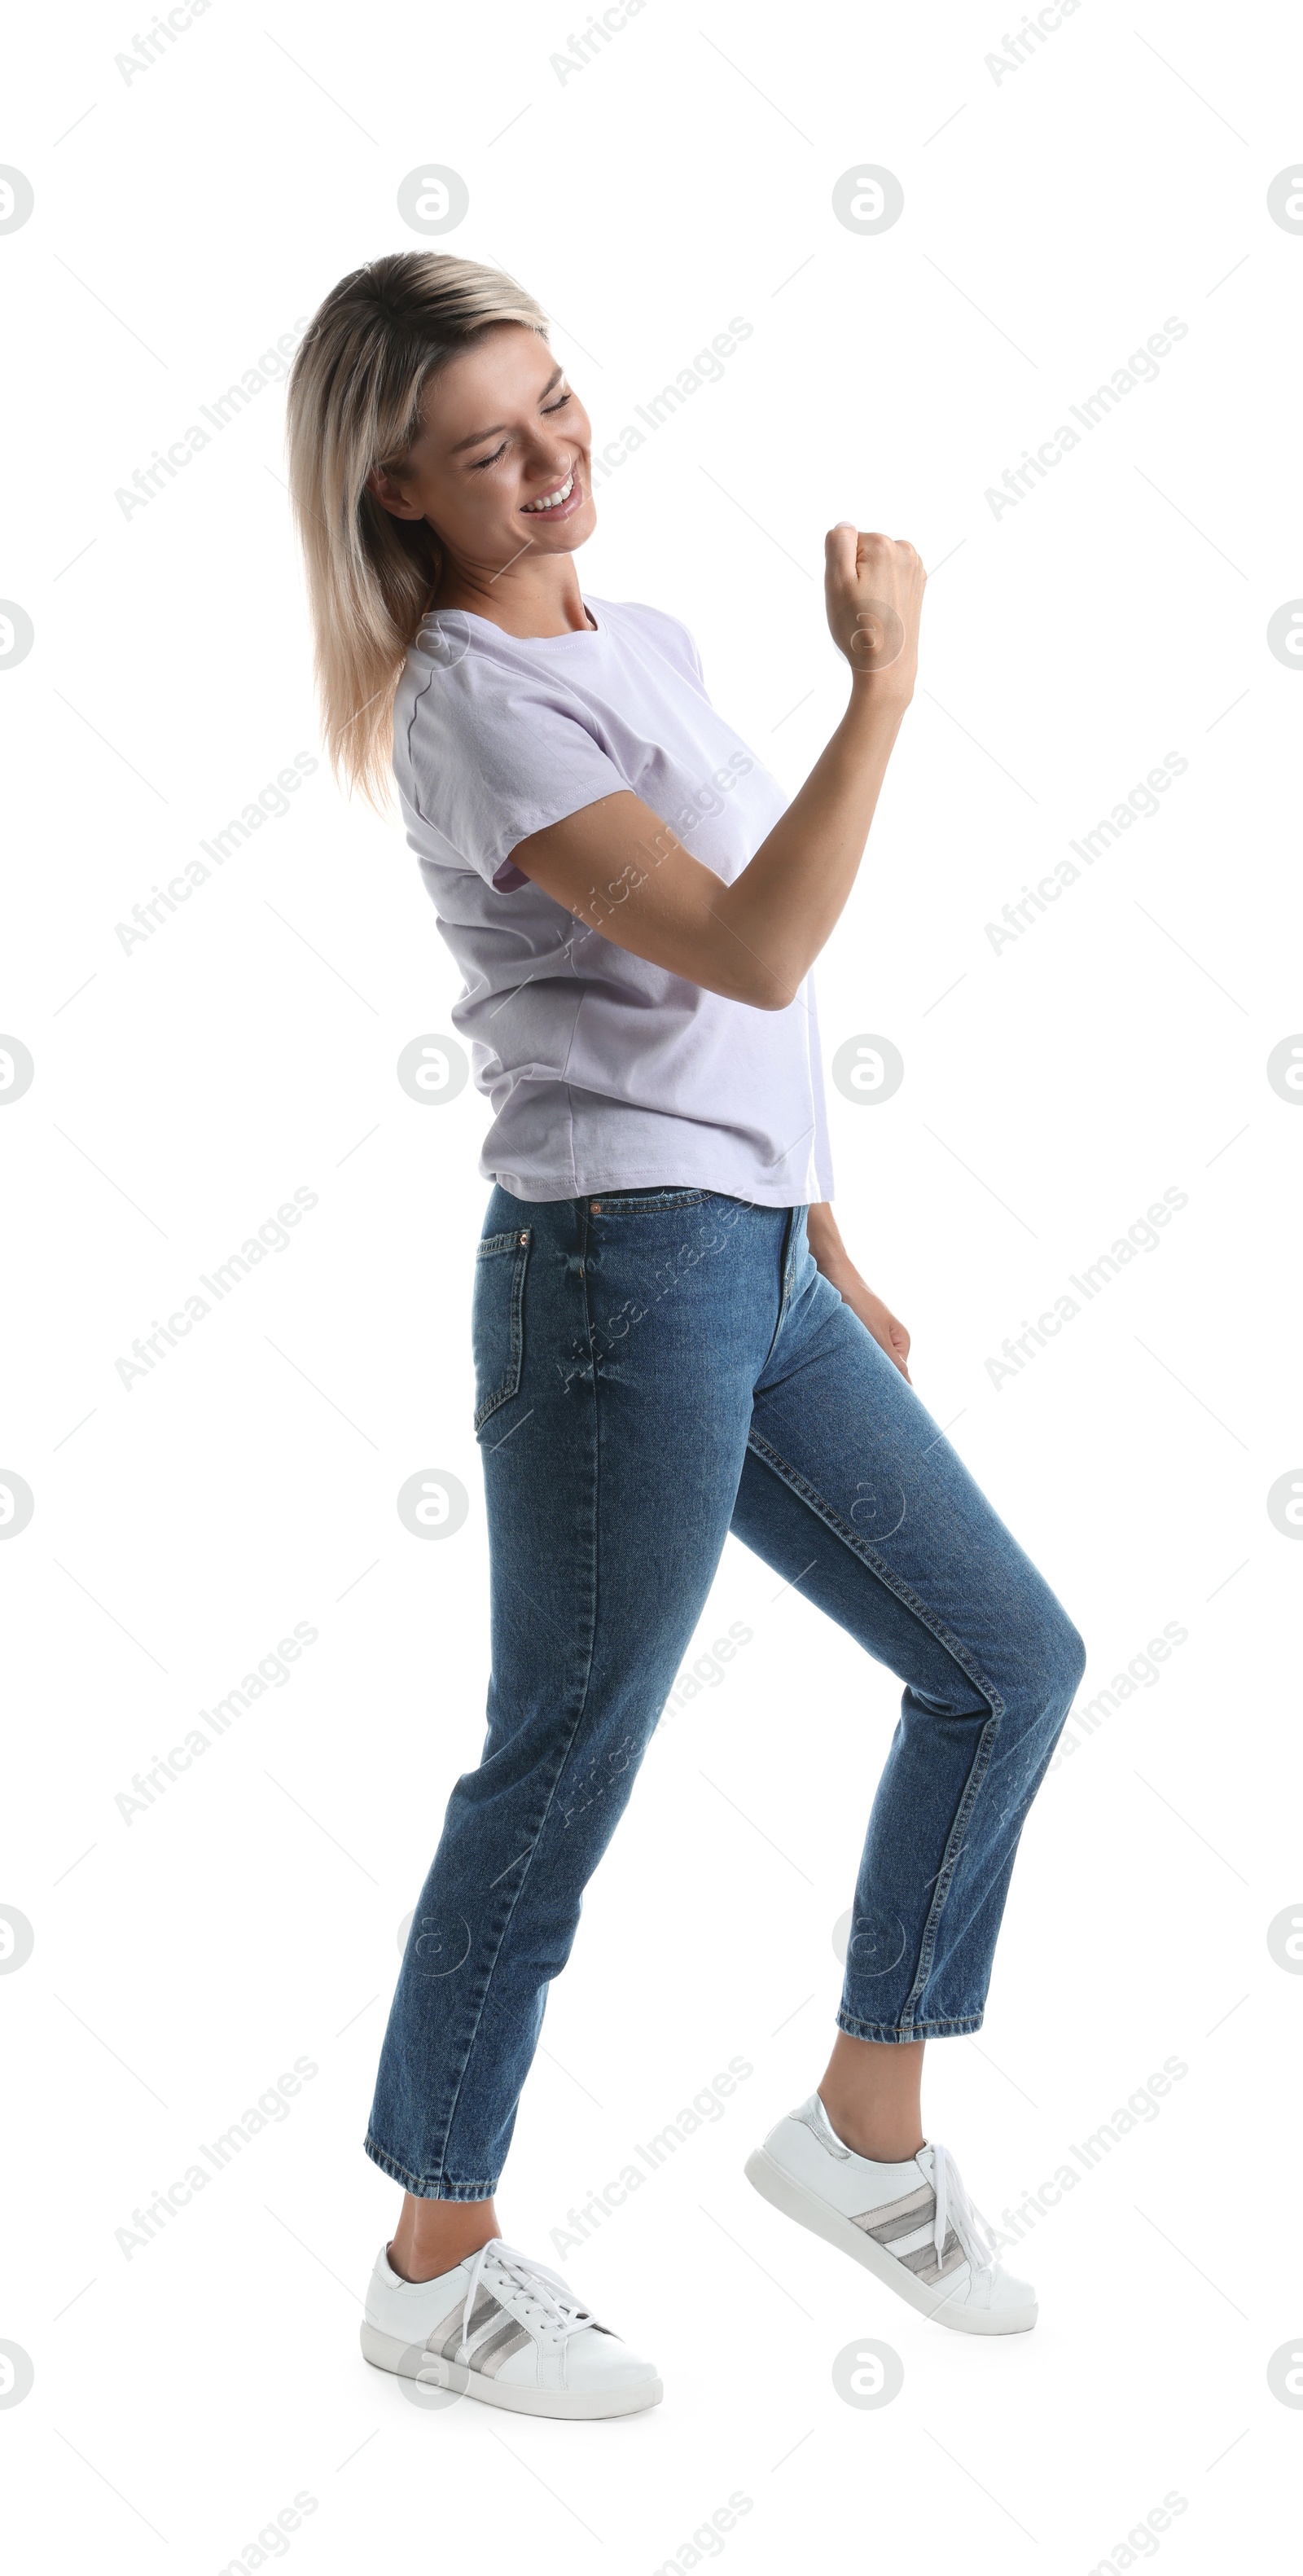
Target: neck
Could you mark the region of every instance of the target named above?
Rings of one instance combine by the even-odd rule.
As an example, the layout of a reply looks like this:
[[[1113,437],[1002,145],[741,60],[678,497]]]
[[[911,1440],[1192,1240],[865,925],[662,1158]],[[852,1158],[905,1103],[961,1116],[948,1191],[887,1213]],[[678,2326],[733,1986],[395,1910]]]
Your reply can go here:
[[[515,561],[499,568],[445,558],[431,605],[438,609],[458,609],[480,615],[521,640],[591,630],[573,556],[530,559],[528,540]]]

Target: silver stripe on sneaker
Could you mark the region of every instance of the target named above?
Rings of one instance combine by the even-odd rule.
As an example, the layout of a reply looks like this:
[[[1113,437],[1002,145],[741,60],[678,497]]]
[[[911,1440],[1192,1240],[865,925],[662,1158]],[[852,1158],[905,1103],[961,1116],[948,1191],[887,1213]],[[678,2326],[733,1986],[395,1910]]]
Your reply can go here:
[[[879,2205],[853,2217],[852,2222],[881,2244],[889,2244],[896,2238],[911,2234],[921,2226],[931,2223],[935,2215],[935,2193],[930,2186],[924,2185],[891,2203]]]
[[[510,2312],[497,2303],[492,2311],[460,2347],[459,2356],[473,2367],[478,2367],[479,2356],[500,2330],[504,2321],[510,2320]]]
[[[471,2358],[471,2368],[489,2377],[495,2376],[503,2363],[519,2350],[532,2343],[533,2339],[529,2331],[508,2316],[502,2326],[486,2341],[481,2344]]]
[[[943,2250],[941,2264],[937,2262],[935,2246],[931,2242],[912,2253],[898,2257],[923,2285],[929,2286],[962,2266],[967,2259],[957,2236],[953,2229],[948,2229]]]
[[[917,2229],[907,2236],[895,2238],[887,2249],[900,2259],[934,2240],[934,2222],[929,2220],[927,2224]]]
[[[459,2300],[457,2304],[432,2331],[425,2340],[425,2347],[431,2354],[441,2352],[443,2344],[452,2329],[459,2326],[464,2300]]]
[[[895,2201],[860,2214],[851,2221],[897,2258],[924,2286],[930,2286],[960,2268],[967,2258],[955,2230],[948,2226],[940,2262],[930,2233],[913,2246],[907,2242],[933,2227],[937,2201],[933,2188],[925,2185]]]
[[[468,2335],[462,2336],[461,2310],[457,2310],[453,2330],[441,2347],[442,2358],[453,2359],[472,2342],[491,2321],[503,2314],[500,2303],[482,2288],[477,2294],[469,2324]]]

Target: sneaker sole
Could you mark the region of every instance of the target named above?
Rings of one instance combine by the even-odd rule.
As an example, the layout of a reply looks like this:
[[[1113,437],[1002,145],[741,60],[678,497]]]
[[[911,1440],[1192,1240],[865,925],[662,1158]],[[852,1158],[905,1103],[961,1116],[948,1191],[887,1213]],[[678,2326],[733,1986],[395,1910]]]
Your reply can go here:
[[[659,2403],[664,2392],[659,2378],[601,2390],[532,2389],[500,2381],[429,2353],[424,2346],[406,2344],[363,2322],[359,2331],[362,2354],[370,2365],[430,2387],[466,2395],[504,2410],[532,2416],[584,2420],[626,2416]]]
[[[991,2311],[973,2310],[949,2298],[940,2301],[860,2229],[790,2175],[763,2147],[748,2157],[744,2170],[753,2187],[778,2210],[861,2264],[898,2297],[932,2321],[951,2330],[974,2334],[997,2335],[1027,2331],[1036,2324],[1038,2304]]]

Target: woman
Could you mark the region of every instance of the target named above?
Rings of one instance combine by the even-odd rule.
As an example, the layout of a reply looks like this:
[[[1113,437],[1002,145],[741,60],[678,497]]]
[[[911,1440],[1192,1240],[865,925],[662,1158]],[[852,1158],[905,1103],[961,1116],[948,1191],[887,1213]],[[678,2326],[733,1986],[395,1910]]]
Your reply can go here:
[[[925,2039],[978,2030],[1016,1844],[1084,1667],[1081,1640],[910,1387],[907,1332],[852,1266],[834,1218],[811,969],[849,897],[914,676],[924,573],[913,547],[840,524],[826,538],[827,623],[851,670],[847,711],[791,803],[710,703],[691,636],[662,610],[585,595],[573,559],[595,525],[588,418],[548,345],[542,309],[506,275],[445,255],[414,251],[363,267],[327,296],[296,356],[288,397],[292,492],[308,573],[327,740],[335,766],[379,802],[391,756],[409,836],[466,988],[454,1012],[495,1113],[480,1168],[493,1183],[474,1269],[473,1345],[492,1566],[492,1669],[483,1760],[457,1783],[412,1924],[384,2044],[365,2151],[406,2195],[368,2291],[362,2350],[376,2365],[530,2415],[606,2417],[656,2403],[660,2380],[551,2270],[502,2240],[493,2199],[552,1980],[569,1956],[585,1884],[607,1845],[708,1594],[729,1529],[903,1679],[902,1712],[869,1819],[833,2052],[817,2087],[748,2160],[755,2188],[941,2326],[1009,2333],[1035,2323],[1033,2290],[1008,2277],[943,2145],[925,2140],[918,2107]]]

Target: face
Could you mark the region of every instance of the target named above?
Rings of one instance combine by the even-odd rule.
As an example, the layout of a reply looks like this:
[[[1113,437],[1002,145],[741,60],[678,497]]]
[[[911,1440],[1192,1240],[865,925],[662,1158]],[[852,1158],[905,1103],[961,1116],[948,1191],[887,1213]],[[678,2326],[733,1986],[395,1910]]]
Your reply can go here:
[[[552,353],[536,333],[520,325],[501,325],[442,367],[425,392],[422,429],[401,470],[387,475],[377,469],[369,479],[376,496],[396,517],[429,520],[455,564],[494,575],[526,554],[569,554],[590,535],[597,520],[590,482],[591,423]]]

